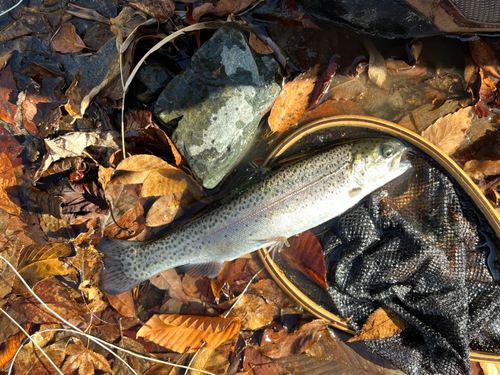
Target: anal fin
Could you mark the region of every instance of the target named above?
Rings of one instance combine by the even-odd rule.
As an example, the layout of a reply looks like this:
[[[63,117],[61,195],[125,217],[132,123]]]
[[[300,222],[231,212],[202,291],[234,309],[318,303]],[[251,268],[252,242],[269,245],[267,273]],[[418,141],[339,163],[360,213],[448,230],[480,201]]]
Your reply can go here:
[[[224,266],[224,261],[211,261],[213,262],[195,263],[187,264],[179,267],[182,271],[187,273],[193,277],[201,277],[203,276],[211,278],[215,278],[222,270]]]

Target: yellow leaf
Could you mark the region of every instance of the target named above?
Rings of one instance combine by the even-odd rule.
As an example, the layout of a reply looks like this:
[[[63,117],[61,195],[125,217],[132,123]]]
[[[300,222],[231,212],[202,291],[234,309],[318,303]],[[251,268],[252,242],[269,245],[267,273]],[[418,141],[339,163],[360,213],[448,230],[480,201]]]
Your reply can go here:
[[[484,375],[498,375],[500,372],[500,364],[491,363],[487,362],[479,362],[480,365],[482,370],[483,370]]]
[[[170,350],[182,353],[186,352],[191,353],[196,352],[204,342],[206,342],[205,349],[211,349],[215,348],[232,337],[239,332],[241,325],[238,318],[230,319],[216,317],[198,316],[189,316],[174,314],[163,314],[161,315],[155,315],[137,332],[137,336],[145,338],[158,344]]]
[[[54,275],[62,275],[75,274],[76,270],[71,267],[66,267],[64,263],[60,258],[69,256],[72,251],[71,245],[63,243],[54,243],[44,246],[36,244],[30,245],[24,248],[19,256],[18,265],[18,271],[31,285],[35,285],[39,281]],[[14,285],[20,285],[19,281]]]
[[[473,107],[467,107],[458,110],[454,113],[450,114],[439,119],[422,133],[422,137],[424,138],[438,147],[445,153],[449,155],[453,154],[467,139],[467,132],[472,124],[472,121],[475,115]]]
[[[359,333],[347,341],[350,342],[361,340],[374,340],[393,336],[402,332],[408,325],[405,321],[391,310],[387,308],[380,307],[370,315]]]

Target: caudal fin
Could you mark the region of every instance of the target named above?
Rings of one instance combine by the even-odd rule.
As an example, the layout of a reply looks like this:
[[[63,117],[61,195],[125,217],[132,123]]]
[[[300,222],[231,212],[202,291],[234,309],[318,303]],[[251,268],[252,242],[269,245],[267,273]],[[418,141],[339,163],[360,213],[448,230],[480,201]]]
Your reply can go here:
[[[104,268],[101,273],[100,278],[100,289],[107,294],[116,295],[126,292],[147,279],[135,278],[128,273],[126,271],[122,261],[126,256],[127,251],[130,251],[134,244],[129,241],[107,238],[105,238],[95,247],[98,251],[106,255],[104,262]]]

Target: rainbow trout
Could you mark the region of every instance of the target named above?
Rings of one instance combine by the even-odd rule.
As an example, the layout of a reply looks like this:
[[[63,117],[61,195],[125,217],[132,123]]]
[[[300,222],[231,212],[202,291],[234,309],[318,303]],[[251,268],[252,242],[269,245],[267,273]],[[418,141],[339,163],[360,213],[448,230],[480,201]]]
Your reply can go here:
[[[401,160],[406,150],[402,143],[393,139],[374,138],[351,142],[334,147],[270,174],[268,178],[222,205],[209,209],[200,216],[173,229],[160,238],[146,242],[139,242],[111,239],[104,239],[95,248],[106,255],[100,283],[102,291],[111,294],[117,294],[127,291],[165,269],[181,266],[192,275],[214,277],[222,270],[224,261],[229,261],[263,247],[281,248],[288,238],[337,217],[372,192],[405,172],[410,166],[409,162]]]

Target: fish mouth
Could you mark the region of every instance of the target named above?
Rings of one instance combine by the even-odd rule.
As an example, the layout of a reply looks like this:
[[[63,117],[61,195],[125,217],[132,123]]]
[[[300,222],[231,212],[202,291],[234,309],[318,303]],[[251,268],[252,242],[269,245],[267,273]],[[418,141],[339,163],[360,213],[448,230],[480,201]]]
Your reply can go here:
[[[408,158],[408,150],[409,149],[406,148],[402,149],[399,155],[393,158],[390,169],[392,171],[401,170],[405,171],[411,167],[411,163],[409,159]]]

